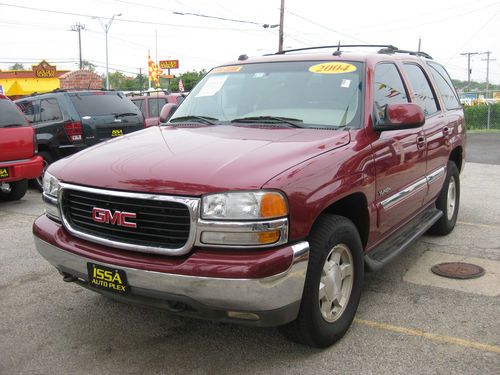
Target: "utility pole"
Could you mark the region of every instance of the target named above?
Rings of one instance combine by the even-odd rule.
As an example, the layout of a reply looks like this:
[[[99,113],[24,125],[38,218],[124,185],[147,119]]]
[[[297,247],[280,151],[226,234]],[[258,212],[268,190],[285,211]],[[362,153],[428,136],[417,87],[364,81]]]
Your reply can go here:
[[[85,30],[85,25],[83,25],[78,22],[78,23],[75,24],[71,26],[71,31],[75,31],[78,32],[79,52],[79,69],[82,70],[83,68],[82,52],[81,41],[81,30]]]
[[[486,59],[482,59],[482,61],[486,61],[487,62],[486,77],[486,98],[489,98],[489,65],[490,61],[496,61],[496,59],[491,59],[490,57],[491,51],[487,51],[482,53],[487,55],[487,57]]]
[[[470,56],[472,55],[476,55],[480,53],[476,52],[468,52],[466,53],[462,53],[459,55],[467,55],[468,59],[468,78],[467,91],[471,90],[470,89],[470,77],[471,73],[470,62]]]
[[[278,52],[282,52],[283,50],[283,34],[284,16],[285,0],[281,0],[280,13],[279,33],[279,45]]]
[[[116,16],[121,16],[122,14],[121,13],[117,14],[113,14],[111,18],[110,17],[108,23],[104,23],[104,22],[101,18],[96,16],[91,18],[96,19],[97,19],[103,28],[105,35],[106,58],[106,90],[109,90],[109,75],[108,54],[108,33],[113,21]]]

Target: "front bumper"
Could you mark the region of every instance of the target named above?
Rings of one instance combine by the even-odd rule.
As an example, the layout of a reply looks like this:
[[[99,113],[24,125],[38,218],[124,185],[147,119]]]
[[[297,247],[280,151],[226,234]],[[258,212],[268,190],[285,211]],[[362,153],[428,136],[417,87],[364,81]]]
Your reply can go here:
[[[34,224],[35,244],[39,253],[65,276],[74,276],[77,283],[92,290],[123,301],[164,308],[174,312],[190,316],[222,321],[229,321],[260,326],[278,326],[294,320],[297,316],[300,306],[307,268],[309,252],[309,243],[301,242],[276,250],[283,252],[292,252],[291,263],[287,269],[276,274],[257,278],[209,277],[201,275],[170,273],[125,266],[123,262],[119,265],[112,256],[105,262],[103,257],[93,256],[89,249],[93,244],[68,235],[61,226],[42,215]],[[126,272],[130,290],[129,295],[121,295],[95,289],[88,285],[87,262],[97,262],[104,266],[121,269]],[[275,261],[271,258],[262,258],[261,264],[252,264],[253,268],[269,269]],[[217,270],[217,261],[221,254],[214,253],[214,257],[206,266]],[[227,264],[221,262],[221,277],[230,274]],[[123,259],[131,252],[124,251]],[[49,229],[44,233],[44,227]],[[204,270],[200,265],[199,270]]]

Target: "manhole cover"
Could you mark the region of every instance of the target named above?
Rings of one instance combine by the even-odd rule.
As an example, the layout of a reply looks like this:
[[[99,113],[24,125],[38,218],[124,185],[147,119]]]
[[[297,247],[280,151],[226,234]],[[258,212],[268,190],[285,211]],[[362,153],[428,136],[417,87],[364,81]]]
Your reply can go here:
[[[440,276],[456,279],[468,279],[481,277],[485,274],[485,270],[481,267],[473,264],[468,263],[456,262],[451,262],[449,263],[441,263],[433,266],[431,269],[432,272]]]

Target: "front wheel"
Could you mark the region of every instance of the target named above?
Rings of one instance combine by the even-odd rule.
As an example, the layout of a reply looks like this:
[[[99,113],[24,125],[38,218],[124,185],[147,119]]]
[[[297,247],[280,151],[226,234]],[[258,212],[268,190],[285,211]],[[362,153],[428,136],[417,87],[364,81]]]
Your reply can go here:
[[[327,347],[342,338],[350,326],[356,312],[359,302],[364,274],[364,267],[362,245],[357,229],[351,221],[344,217],[333,215],[323,215],[318,220],[311,234],[310,241],[311,251],[301,305],[298,317],[295,321],[282,327],[282,331],[289,339],[306,345],[318,347]]]
[[[454,162],[449,161],[447,165],[447,174],[441,191],[436,201],[436,208],[444,213],[439,220],[429,229],[429,233],[437,235],[445,235],[449,233],[454,229],[457,219],[459,209],[460,195],[460,179],[458,169]]]
[[[12,201],[21,199],[25,194],[27,190],[28,186],[28,180],[24,179],[19,181],[7,183],[5,188],[0,188],[0,201]]]

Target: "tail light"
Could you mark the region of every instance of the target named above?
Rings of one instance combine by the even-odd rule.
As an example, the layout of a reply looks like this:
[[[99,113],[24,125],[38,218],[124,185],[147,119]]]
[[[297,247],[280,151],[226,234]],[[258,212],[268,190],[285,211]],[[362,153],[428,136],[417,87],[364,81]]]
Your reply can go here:
[[[34,151],[33,155],[37,154],[38,152],[38,147],[37,143],[36,136],[35,132],[33,132],[33,143]]]
[[[73,142],[81,142],[83,139],[83,135],[81,122],[75,121],[76,122],[71,122],[64,124],[64,128],[65,132],[69,139]]]

